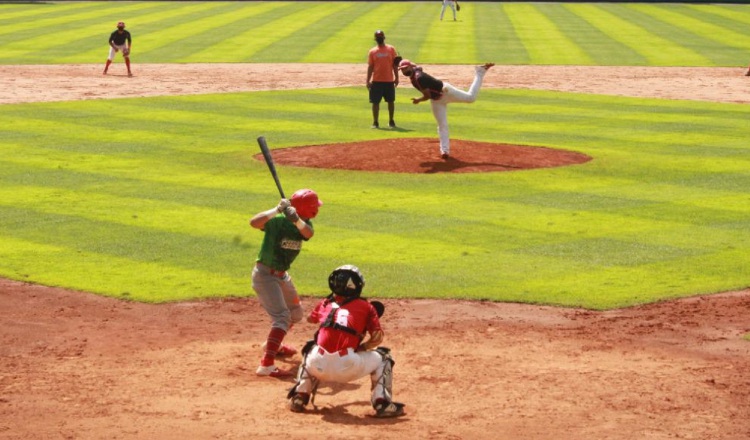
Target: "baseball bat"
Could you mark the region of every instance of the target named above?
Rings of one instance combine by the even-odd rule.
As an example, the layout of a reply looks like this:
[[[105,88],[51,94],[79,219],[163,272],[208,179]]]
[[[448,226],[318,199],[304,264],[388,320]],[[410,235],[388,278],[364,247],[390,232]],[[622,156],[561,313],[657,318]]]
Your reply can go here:
[[[286,198],[280,182],[278,174],[275,168],[274,162],[269,149],[268,145],[264,136],[259,136],[257,140],[264,158],[279,191],[281,198],[285,199]]]

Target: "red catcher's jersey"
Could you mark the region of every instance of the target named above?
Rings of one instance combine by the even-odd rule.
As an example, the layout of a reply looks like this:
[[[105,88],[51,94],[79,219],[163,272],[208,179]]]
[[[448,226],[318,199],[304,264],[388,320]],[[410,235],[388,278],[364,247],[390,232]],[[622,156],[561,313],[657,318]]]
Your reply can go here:
[[[340,307],[335,303],[326,299],[318,303],[310,315],[319,322],[323,323],[331,312],[335,313],[333,322],[356,331],[357,335],[352,334],[340,329],[329,327],[321,327],[318,333],[317,344],[331,354],[347,348],[357,348],[366,332],[372,333],[382,329],[375,309],[369,302],[363,299],[356,299],[347,303]]]

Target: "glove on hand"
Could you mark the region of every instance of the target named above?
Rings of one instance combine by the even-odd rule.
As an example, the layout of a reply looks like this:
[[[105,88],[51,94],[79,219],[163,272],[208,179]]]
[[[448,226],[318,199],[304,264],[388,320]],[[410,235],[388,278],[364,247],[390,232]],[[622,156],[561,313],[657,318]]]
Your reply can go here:
[[[291,204],[289,200],[288,199],[284,199],[282,198],[276,208],[276,210],[280,213],[284,212],[287,208],[291,206]]]
[[[401,56],[396,56],[393,61],[393,67],[398,68],[400,63],[403,59]]]
[[[456,11],[460,11],[461,8],[459,4],[457,2],[456,4]]]
[[[293,206],[289,206],[284,210],[284,214],[286,218],[286,219],[293,223],[296,223],[300,218],[296,211],[296,210]]]

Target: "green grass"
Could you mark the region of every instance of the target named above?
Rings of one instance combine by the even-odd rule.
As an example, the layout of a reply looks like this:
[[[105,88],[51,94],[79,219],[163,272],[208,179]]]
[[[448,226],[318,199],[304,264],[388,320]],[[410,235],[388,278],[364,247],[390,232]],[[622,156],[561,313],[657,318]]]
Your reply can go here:
[[[452,108],[453,137],[577,150],[595,158],[589,163],[572,167],[503,173],[408,175],[278,167],[285,188],[313,187],[325,202],[316,223],[316,237],[308,243],[292,270],[304,294],[326,294],[326,277],[332,268],[345,263],[359,264],[367,276],[370,296],[460,298],[547,303],[603,309],[674,297],[746,287],[750,262],[750,164],[745,132],[750,111],[745,105],[624,98],[547,92],[485,90],[476,104]],[[11,105],[0,106],[4,124],[0,138],[0,276],[148,301],[251,294],[249,275],[262,235],[246,224],[251,215],[276,203],[277,197],[265,163],[253,159],[255,137],[263,133],[273,148],[393,137],[391,132],[369,130],[359,88]],[[400,103],[399,124],[409,129],[405,136],[434,136],[434,122],[428,110]]]
[[[0,64],[100,63],[107,53],[106,39],[117,21],[125,20],[134,38],[133,60],[138,63],[230,62],[364,62],[375,30],[382,29],[401,54],[422,63],[477,63],[491,60],[499,64],[641,65],[680,66],[738,66],[747,64],[750,42],[746,36],[750,18],[750,6],[725,4],[565,3],[482,2],[463,5],[459,22],[437,20],[441,9],[438,2],[213,2],[68,2],[33,4],[0,4]]]
[[[485,90],[477,103],[451,109],[453,138],[577,150],[595,159],[581,166],[506,173],[408,175],[278,167],[286,189],[313,187],[325,202],[316,224],[316,237],[308,243],[292,270],[303,294],[325,295],[329,270],[343,263],[359,264],[367,275],[369,296],[491,299],[603,309],[747,287],[750,250],[750,170],[746,105],[624,98],[535,91]],[[0,276],[148,302],[252,294],[249,277],[262,235],[248,226],[249,216],[278,202],[265,164],[254,159],[256,136],[264,134],[274,148],[392,137],[392,132],[368,130],[369,111],[359,88],[5,105],[0,110]],[[0,64],[100,63],[106,55],[106,40],[116,21],[125,20],[134,36],[135,63],[239,62],[364,62],[375,29],[382,29],[401,54],[422,63],[469,63],[680,66],[745,66],[750,52],[749,5],[634,3],[466,3],[457,21],[439,21],[440,4],[431,2],[55,2],[30,4],[0,4]],[[400,96],[397,111],[406,136],[434,136],[434,121],[426,108],[407,105]]]

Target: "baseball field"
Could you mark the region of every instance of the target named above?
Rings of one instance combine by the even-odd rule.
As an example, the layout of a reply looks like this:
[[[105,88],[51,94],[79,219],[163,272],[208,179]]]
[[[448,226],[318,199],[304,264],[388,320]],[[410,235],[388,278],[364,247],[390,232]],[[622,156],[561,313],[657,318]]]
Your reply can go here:
[[[750,6],[721,4],[569,3],[463,3],[457,21],[439,21],[440,2],[34,2],[0,5],[0,335],[0,438],[271,438],[336,438],[745,439],[750,437],[750,221],[749,120]],[[324,201],[311,239],[290,271],[308,306],[327,293],[327,273],[343,263],[358,264],[367,278],[365,295],[386,302],[385,333],[396,360],[394,392],[407,405],[405,418],[387,421],[369,418],[368,383],[321,387],[317,409],[301,415],[287,412],[284,397],[291,383],[254,376],[269,320],[256,301],[248,279],[262,236],[247,225],[250,215],[275,206],[279,196],[254,139],[262,134],[269,140],[285,190],[313,187]],[[404,55],[462,89],[471,82],[474,64],[493,61],[477,103],[451,107],[452,162],[441,161],[430,107],[409,102],[417,93],[406,80],[397,88],[396,129],[372,129],[365,83],[365,59],[376,28]],[[122,19],[133,36],[133,78],[128,78],[119,54],[107,76],[102,75],[108,35]],[[293,328],[288,341],[300,346],[316,328],[305,323]],[[298,356],[283,363],[291,369],[300,363]]]

